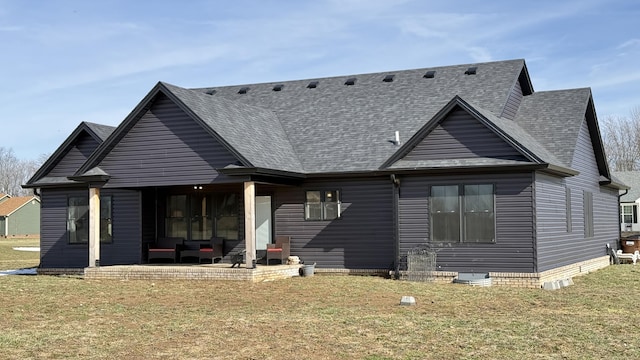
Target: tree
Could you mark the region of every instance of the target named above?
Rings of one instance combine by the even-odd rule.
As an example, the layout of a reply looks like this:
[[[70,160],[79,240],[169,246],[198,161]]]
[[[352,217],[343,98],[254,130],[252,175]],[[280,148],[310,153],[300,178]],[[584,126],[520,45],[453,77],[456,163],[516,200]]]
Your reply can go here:
[[[602,135],[606,154],[611,170],[616,171],[627,171],[640,170],[640,107],[636,107],[631,110],[629,117],[619,117],[609,116],[602,121]]]
[[[20,186],[28,181],[28,180],[37,170],[46,159],[46,155],[41,155],[38,160],[21,160],[17,158],[11,148],[0,147],[0,193],[5,193],[14,196],[26,196],[32,193],[32,190],[28,189],[24,189]]]

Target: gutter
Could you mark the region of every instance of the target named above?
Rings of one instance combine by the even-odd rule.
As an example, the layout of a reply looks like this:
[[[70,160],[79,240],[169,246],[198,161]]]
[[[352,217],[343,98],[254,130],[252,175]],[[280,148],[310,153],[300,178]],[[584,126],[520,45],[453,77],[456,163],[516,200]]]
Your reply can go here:
[[[621,201],[621,197],[627,195],[629,190],[628,188],[624,190],[624,193],[618,195],[618,220],[622,219],[621,218],[621,207],[620,205]],[[622,224],[623,223],[619,222],[618,229],[619,237],[618,235],[618,240],[616,243],[616,250],[620,249],[619,248],[620,242],[622,238]]]

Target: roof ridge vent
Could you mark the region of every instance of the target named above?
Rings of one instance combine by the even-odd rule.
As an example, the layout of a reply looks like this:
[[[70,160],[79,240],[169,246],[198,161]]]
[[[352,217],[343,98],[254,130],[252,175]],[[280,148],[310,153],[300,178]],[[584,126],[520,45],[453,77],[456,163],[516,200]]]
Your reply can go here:
[[[471,66],[473,67],[469,67],[465,72],[466,75],[475,75],[477,70],[477,67],[475,66]]]
[[[249,90],[251,88],[247,87],[243,87],[239,89],[238,94],[246,94]]]
[[[391,74],[392,75],[387,75],[383,78],[383,82],[393,82],[395,75]]]
[[[318,87],[319,81],[312,81],[308,83],[307,88],[313,89]]]
[[[284,85],[285,84],[279,84],[275,85],[272,89],[272,91],[281,91],[283,89]]]
[[[355,83],[357,79],[354,77],[350,77],[352,78],[348,78],[345,82],[344,85],[350,85],[348,86],[355,85]]]
[[[423,76],[423,78],[434,78],[436,73],[436,71],[434,70],[430,70],[426,72]]]
[[[213,95],[217,92],[216,91],[215,89],[210,89],[205,92],[205,93],[209,95]]]

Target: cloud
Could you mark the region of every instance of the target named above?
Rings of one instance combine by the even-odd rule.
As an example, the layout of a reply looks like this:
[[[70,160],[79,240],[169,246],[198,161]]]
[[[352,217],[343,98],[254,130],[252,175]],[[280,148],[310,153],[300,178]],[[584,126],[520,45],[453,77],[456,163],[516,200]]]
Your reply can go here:
[[[628,40],[617,46],[617,49],[621,49],[632,48],[640,47],[640,39],[634,38],[629,40]]]

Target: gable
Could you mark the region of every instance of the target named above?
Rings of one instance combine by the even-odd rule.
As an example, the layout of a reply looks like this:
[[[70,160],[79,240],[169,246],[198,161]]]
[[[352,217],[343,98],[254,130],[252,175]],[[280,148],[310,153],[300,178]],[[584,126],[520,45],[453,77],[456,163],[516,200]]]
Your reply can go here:
[[[21,208],[27,205],[31,202],[39,202],[38,198],[31,196],[26,197],[13,197],[8,199],[0,204],[0,216],[8,216],[15,212]]]
[[[83,166],[93,153],[104,141],[115,128],[110,126],[94,124],[87,122],[82,122],[76,128],[23,186],[25,188],[33,188],[47,186],[53,186],[79,184],[75,181],[69,180],[68,177],[74,174],[77,170]]]
[[[240,161],[244,166],[290,172],[302,172],[302,167],[287,134],[278,117],[273,111],[256,106],[248,105],[203,93],[178,87],[164,83],[160,84],[167,91],[167,95],[183,106],[187,112],[200,122],[203,127],[208,129],[215,138],[222,142]]]
[[[581,187],[587,189],[591,188],[593,191],[597,191],[600,179],[600,175],[595,153],[586,119],[585,119],[579,129],[571,166],[581,173],[572,180],[574,182],[579,182]]]
[[[148,110],[136,121],[102,159],[98,166],[109,174],[111,178],[105,187],[138,186],[149,186],[205,184],[224,180],[226,176],[220,175],[215,169],[238,163],[236,158],[193,119],[167,97],[160,93],[154,99]]]
[[[488,158],[519,161],[528,161],[525,157],[491,130],[481,123],[470,114],[457,106],[401,160],[411,161],[482,158]]]
[[[74,143],[67,153],[60,159],[53,169],[52,169],[44,176],[63,177],[73,175],[83,163],[84,164],[91,154],[97,147],[100,144],[94,139],[84,130],[76,139]]]

